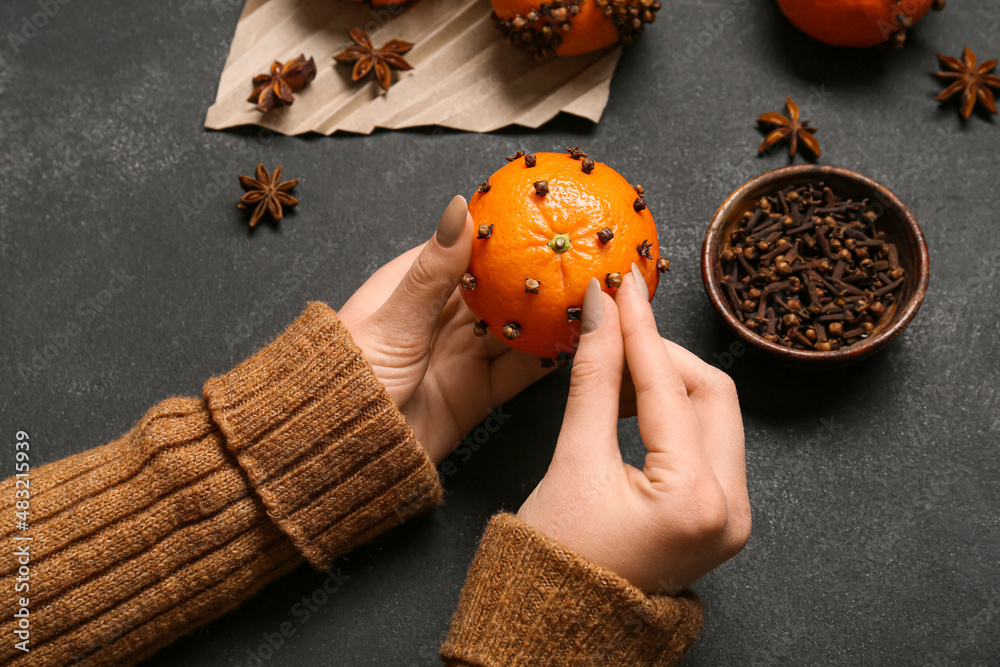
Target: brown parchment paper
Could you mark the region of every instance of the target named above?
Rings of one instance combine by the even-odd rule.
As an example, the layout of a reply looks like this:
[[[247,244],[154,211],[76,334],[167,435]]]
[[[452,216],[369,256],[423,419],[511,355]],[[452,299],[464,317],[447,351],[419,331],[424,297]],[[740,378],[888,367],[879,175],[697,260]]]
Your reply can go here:
[[[366,134],[378,127],[390,129],[433,125],[484,133],[512,124],[536,128],[562,110],[597,122],[606,106],[611,78],[620,55],[620,46],[574,57],[553,58],[542,64],[506,43],[492,24],[489,0],[422,0],[406,9],[367,6],[352,0],[247,0],[220,80],[216,100],[207,112],[205,126],[214,130],[253,123],[290,136],[311,131],[328,135],[338,130]],[[351,81],[351,65],[337,65],[332,57],[352,43],[346,32],[353,26],[369,30],[377,47],[393,37],[416,43],[405,57],[416,69],[406,72],[393,71],[394,85],[385,93],[373,79],[356,83]],[[317,76],[311,84],[295,94],[295,104],[262,115],[246,99],[252,91],[251,78],[266,71],[274,59],[284,62],[300,54],[316,58]]]

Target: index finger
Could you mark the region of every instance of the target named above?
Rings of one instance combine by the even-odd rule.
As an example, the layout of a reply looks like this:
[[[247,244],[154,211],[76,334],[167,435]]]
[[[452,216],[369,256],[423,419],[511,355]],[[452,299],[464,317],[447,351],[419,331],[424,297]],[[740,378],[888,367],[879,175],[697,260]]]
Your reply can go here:
[[[635,265],[615,298],[619,308],[627,361],[635,388],[639,430],[650,454],[646,458],[647,475],[651,466],[659,469],[678,468],[683,461],[705,461],[703,442],[700,425],[688,395],[687,388],[659,334],[648,298],[648,287]]]

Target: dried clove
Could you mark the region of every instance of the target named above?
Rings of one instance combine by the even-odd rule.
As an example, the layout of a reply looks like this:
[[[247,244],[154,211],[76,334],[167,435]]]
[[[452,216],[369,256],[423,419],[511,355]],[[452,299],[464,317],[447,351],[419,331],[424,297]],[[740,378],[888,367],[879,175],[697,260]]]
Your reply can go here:
[[[475,290],[476,286],[476,279],[473,275],[469,273],[465,273],[462,277],[460,283],[462,288],[470,291]]]
[[[538,294],[540,287],[541,283],[537,280],[529,277],[525,281],[525,293],[534,294]]]
[[[609,227],[605,227],[597,233],[598,238],[600,242],[605,244],[611,241],[614,237],[614,233]]]
[[[481,223],[478,227],[477,239],[485,239],[491,237],[494,224],[486,225]]]
[[[502,329],[502,335],[508,340],[513,340],[517,338],[521,335],[520,325],[516,323],[507,323]]]
[[[791,349],[825,351],[836,350],[856,343],[872,335],[892,303],[905,275],[897,249],[875,225],[878,218],[877,204],[843,198],[827,185],[792,186],[758,200],[753,210],[744,211],[719,256],[723,291],[735,317],[746,327],[769,341]]]
[[[617,272],[612,272],[606,274],[605,282],[608,288],[619,288],[622,284],[622,277],[621,273]]]
[[[542,196],[546,196],[549,192],[549,186],[548,181],[544,180],[534,181],[533,186],[537,195]]]

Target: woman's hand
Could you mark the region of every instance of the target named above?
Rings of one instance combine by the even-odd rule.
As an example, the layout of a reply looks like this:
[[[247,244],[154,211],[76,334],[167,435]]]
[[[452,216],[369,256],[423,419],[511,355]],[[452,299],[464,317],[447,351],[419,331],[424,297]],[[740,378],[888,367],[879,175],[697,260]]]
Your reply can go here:
[[[743,430],[736,390],[728,376],[658,335],[645,282],[635,267],[613,301],[592,278],[583,306],[581,337],[573,366],[569,398],[556,450],[546,475],[520,508],[518,517],[566,547],[619,574],[644,591],[675,594],[738,553],[749,539],[751,521],[745,474]],[[617,437],[620,392],[626,359],[634,386],[639,429],[648,452],[642,470],[622,462]]]
[[[440,463],[466,433],[496,408],[545,374],[538,359],[516,351],[490,336],[476,337],[471,329],[475,319],[455,289],[470,262],[474,226],[464,198],[456,196],[445,210],[433,239],[381,267],[337,312],[358,345],[434,462]]]

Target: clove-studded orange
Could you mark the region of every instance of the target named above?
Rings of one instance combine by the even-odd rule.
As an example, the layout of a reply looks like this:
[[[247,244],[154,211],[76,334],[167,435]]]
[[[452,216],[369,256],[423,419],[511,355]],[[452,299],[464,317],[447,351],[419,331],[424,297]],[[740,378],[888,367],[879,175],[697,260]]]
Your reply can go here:
[[[661,0],[552,0],[548,3],[537,0],[491,0],[495,25],[514,46],[530,51],[539,59],[557,55],[574,55],[600,49],[619,42],[629,46],[644,30],[645,26],[655,20],[656,13],[662,6]]]
[[[902,46],[907,30],[924,17],[930,9],[939,10],[944,8],[945,0],[778,0],[778,4],[785,15],[796,27],[817,40],[837,46],[854,47],[867,47],[889,42],[894,46]]]
[[[668,269],[670,263],[660,255],[656,226],[648,208],[642,186],[633,186],[608,165],[594,161],[578,149],[568,149],[570,153],[519,153],[483,183],[469,201],[469,210],[477,227],[469,269],[461,284],[461,294],[478,321],[473,329],[478,336],[489,333],[518,350],[562,362],[572,355],[578,340],[583,299],[590,277],[598,277],[606,292],[613,296],[635,262],[646,280],[651,297],[658,285],[660,272]]]

